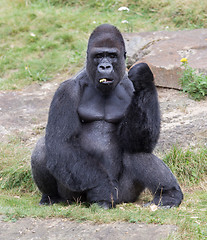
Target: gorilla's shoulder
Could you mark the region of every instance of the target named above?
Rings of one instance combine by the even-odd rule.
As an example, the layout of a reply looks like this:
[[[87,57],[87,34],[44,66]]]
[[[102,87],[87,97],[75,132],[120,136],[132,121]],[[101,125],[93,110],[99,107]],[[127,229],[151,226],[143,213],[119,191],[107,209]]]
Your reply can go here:
[[[61,83],[59,87],[56,92],[56,95],[69,94],[71,96],[75,96],[77,97],[80,91],[81,86],[86,80],[87,82],[87,74],[85,69],[83,69],[77,74],[73,77]]]

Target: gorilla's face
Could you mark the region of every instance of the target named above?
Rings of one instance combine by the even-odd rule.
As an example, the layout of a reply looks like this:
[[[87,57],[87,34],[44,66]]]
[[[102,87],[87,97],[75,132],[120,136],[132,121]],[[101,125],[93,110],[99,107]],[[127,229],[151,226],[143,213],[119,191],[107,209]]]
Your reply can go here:
[[[97,34],[96,32],[92,33],[92,36],[89,41],[87,55],[87,62],[86,67],[88,75],[90,79],[93,83],[95,87],[105,94],[109,94],[111,90],[113,90],[123,77],[125,72],[125,49],[122,36],[118,31],[117,35],[117,29],[114,30],[114,27],[110,25],[101,25]]]
[[[116,48],[100,47],[93,47],[90,52],[89,57],[88,55],[89,66],[88,64],[86,65],[91,67],[88,70],[89,75],[92,80],[97,88],[104,92],[107,92],[115,88],[116,86],[123,77],[123,71],[122,69],[124,65],[124,59],[121,55],[120,50]]]

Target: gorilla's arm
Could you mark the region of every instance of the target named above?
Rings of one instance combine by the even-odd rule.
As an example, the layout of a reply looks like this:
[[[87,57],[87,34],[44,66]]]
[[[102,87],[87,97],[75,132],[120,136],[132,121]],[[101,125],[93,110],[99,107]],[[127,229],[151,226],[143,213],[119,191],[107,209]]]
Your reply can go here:
[[[83,151],[79,143],[79,133],[81,129],[81,124],[77,113],[77,109],[79,101],[80,91],[79,80],[78,77],[74,80],[70,80],[63,83],[56,92],[52,101],[49,113],[49,117],[46,132],[46,151],[47,167],[53,176],[70,190],[80,192],[90,189],[95,188],[97,183],[101,184],[99,179],[103,179],[103,184],[110,185],[108,176],[93,159],[92,156],[90,156]]]
[[[130,152],[152,152],[158,140],[160,131],[160,113],[157,93],[156,88],[153,81],[154,80],[153,75],[148,65],[144,63],[140,63],[131,68],[128,75],[130,80],[132,81],[135,89],[131,102],[128,108],[125,116],[120,124],[118,133],[121,139],[122,147],[126,150]]]

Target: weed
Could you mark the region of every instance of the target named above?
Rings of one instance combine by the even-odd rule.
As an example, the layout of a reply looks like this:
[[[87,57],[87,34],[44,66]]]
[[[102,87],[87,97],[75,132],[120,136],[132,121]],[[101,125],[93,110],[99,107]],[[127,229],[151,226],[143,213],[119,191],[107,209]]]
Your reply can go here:
[[[27,67],[26,65],[25,70],[28,74],[28,77],[32,78],[31,79],[31,81],[41,81],[45,82],[50,78],[46,76],[45,77],[44,71],[45,73],[45,69],[44,68],[41,72],[35,71],[33,72],[35,73],[32,72],[28,66]]]
[[[180,83],[182,87],[184,92],[187,92],[192,99],[196,100],[200,100],[204,98],[207,94],[207,75],[200,73],[199,73],[194,69],[188,65],[188,62],[186,58],[182,58],[184,59],[181,59],[184,70],[180,79]]]

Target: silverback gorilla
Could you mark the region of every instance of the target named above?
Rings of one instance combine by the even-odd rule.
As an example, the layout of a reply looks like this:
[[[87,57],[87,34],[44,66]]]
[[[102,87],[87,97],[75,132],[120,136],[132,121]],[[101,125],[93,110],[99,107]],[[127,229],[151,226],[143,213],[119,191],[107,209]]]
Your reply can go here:
[[[104,24],[97,27],[91,35],[88,44],[86,68],[72,79],[62,83],[56,92],[51,103],[45,137],[39,140],[33,152],[31,160],[32,171],[34,180],[42,194],[41,204],[50,204],[62,201],[73,201],[77,199],[97,204],[106,209],[114,207],[119,203],[126,202],[134,202],[146,187],[153,193],[153,204],[170,207],[179,205],[183,199],[183,195],[175,177],[167,166],[158,158],[151,154],[158,140],[160,129],[160,114],[157,94],[153,79],[153,75],[148,65],[144,63],[138,64],[131,68],[127,76],[125,65],[126,52],[123,37],[117,28],[108,24]]]

